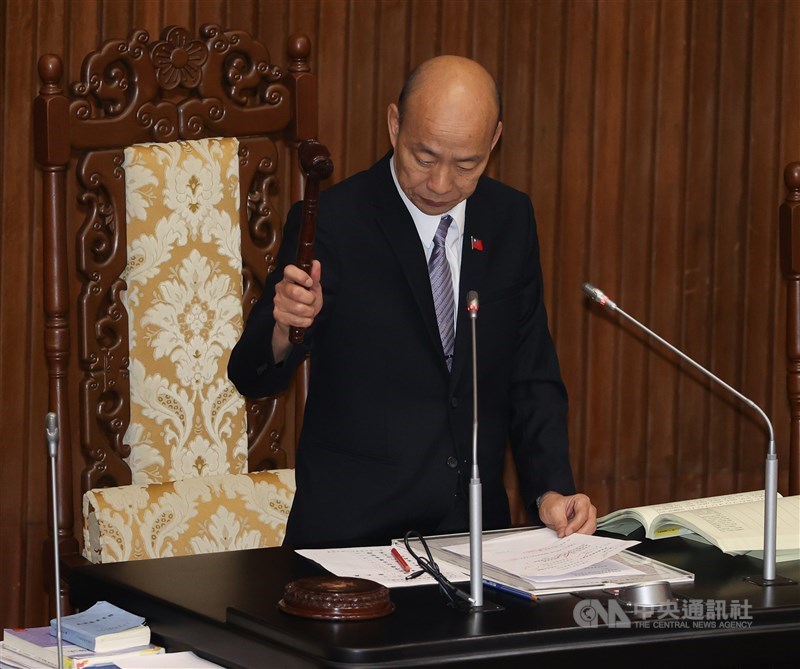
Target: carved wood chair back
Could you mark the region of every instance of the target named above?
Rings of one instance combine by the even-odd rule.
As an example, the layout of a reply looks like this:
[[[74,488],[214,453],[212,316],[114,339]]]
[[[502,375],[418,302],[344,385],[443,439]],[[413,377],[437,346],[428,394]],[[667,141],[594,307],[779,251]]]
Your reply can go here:
[[[194,500],[228,488],[215,483],[188,493],[179,482],[216,464],[214,475],[292,469],[305,395],[307,367],[300,368],[294,385],[286,395],[247,403],[245,429],[244,403],[216,376],[214,393],[198,392],[199,377],[212,367],[224,373],[228,346],[259,295],[280,246],[283,215],[289,203],[302,198],[303,176],[297,161],[297,146],[317,134],[317,84],[309,66],[310,42],[304,35],[289,38],[286,69],[273,64],[269,51],[248,33],[204,24],[196,37],[172,25],[153,43],[145,30],[134,30],[128,39],[109,40],[85,57],[78,80],[62,89],[63,61],[51,53],[39,58],[40,90],[34,104],[35,155],[42,172],[45,341],[50,411],[57,413],[60,434],[57,467],[60,492],[57,523],[62,554],[79,553],[98,561],[241,547],[253,536],[239,527],[236,541],[229,541],[232,516],[203,521],[217,533],[178,545],[175,514],[176,504],[155,511],[140,493],[148,485],[161,483],[160,499],[189,494]],[[293,481],[281,473],[275,479],[233,483],[262,524],[289,510]],[[158,534],[159,540],[108,538],[103,548],[88,548],[91,532],[122,533],[122,518],[136,514],[153,516],[139,530]],[[173,257],[181,259],[151,291],[158,303],[155,307],[138,304],[145,291],[140,279],[154,256]],[[143,372],[134,349],[146,343],[159,363],[171,360],[178,379],[163,379],[161,372]],[[132,452],[131,443],[150,445],[159,440],[182,451],[161,467],[164,451]],[[212,333],[206,321],[219,317],[219,306],[237,296],[229,319]],[[81,509],[76,487],[83,497],[84,536],[75,536],[74,519]],[[279,502],[258,499],[262,484],[279,488]],[[104,502],[89,491],[130,485]],[[215,440],[227,442],[218,458],[207,455]],[[158,177],[171,182],[171,196],[155,188]],[[153,213],[143,233],[129,226]],[[224,232],[208,222],[231,219]],[[201,274],[210,282],[200,289],[194,283]],[[142,426],[142,414],[152,419],[149,433]],[[213,186],[203,180],[213,172],[220,181]],[[73,462],[82,464],[79,478],[73,476]],[[210,258],[208,248],[218,249],[221,258]],[[98,514],[97,504],[105,504],[106,516]]]
[[[782,272],[787,284],[786,340],[787,344],[787,392],[790,410],[789,495],[800,495],[800,162],[792,162],[785,167],[784,176],[787,193],[784,201],[779,208],[780,255]]]

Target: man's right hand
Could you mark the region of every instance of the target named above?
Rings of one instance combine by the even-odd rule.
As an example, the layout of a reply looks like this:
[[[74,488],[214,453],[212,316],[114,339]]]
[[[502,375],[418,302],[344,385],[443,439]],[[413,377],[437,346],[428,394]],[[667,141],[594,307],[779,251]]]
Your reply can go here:
[[[321,284],[321,267],[319,261],[313,260],[310,275],[295,265],[287,265],[284,270],[283,279],[276,285],[275,292],[273,314],[275,321],[272,340],[273,355],[276,363],[284,360],[291,346],[289,339],[289,332],[291,326],[309,328],[322,308],[323,300]]]

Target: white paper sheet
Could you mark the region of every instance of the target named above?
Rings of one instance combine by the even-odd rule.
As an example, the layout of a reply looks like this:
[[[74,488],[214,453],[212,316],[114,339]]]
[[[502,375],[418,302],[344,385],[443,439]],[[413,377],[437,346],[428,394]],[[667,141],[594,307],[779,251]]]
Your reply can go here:
[[[216,668],[223,669],[222,666],[206,660],[199,657],[190,651],[147,656],[139,656],[115,660],[115,664],[121,669],[193,669]]]
[[[356,577],[372,580],[390,588],[420,585],[435,583],[434,579],[425,574],[406,581],[407,574],[393,557],[390,546],[374,546],[368,547],[329,549],[301,549],[295,551],[300,555],[312,560],[337,576]],[[437,561],[443,576],[454,582],[469,580],[468,574],[459,568],[449,564]],[[418,565],[405,548],[397,546],[396,548],[413,572],[419,571]]]

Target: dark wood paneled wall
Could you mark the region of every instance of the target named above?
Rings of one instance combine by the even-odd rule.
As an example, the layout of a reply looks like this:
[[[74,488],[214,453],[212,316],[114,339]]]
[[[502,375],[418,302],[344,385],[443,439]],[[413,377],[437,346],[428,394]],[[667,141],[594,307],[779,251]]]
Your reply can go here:
[[[47,482],[43,422],[46,406],[41,303],[39,178],[32,159],[31,103],[37,88],[36,59],[46,51],[64,54],[69,80],[76,77],[81,55],[106,38],[126,36],[134,24],[157,36],[162,26],[177,22],[193,31],[205,21],[249,29],[268,45],[281,63],[285,36],[301,30],[313,38],[313,65],[320,78],[321,138],[331,149],[338,179],[365,167],[386,151],[385,112],[411,66],[440,52],[468,55],[479,59],[500,80],[505,102],[505,131],[489,172],[531,194],[537,209],[550,318],[571,400],[572,455],[579,485],[593,496],[601,513],[623,506],[761,487],[766,433],[758,418],[634,330],[584,302],[579,285],[589,280],[605,290],[621,307],[694,356],[766,409],[775,422],[781,468],[781,491],[786,492],[788,412],[785,394],[784,293],[777,264],[777,207],[782,197],[782,165],[800,157],[800,1],[784,0],[7,0],[0,2],[0,144],[3,148],[0,172],[0,620],[3,626],[45,624],[51,605],[44,593]]]

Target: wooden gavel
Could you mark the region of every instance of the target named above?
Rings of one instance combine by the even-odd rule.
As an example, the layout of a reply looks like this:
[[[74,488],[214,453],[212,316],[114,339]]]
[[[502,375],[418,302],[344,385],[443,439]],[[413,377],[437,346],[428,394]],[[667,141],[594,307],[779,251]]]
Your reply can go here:
[[[320,181],[329,178],[333,171],[333,164],[327,148],[315,139],[310,139],[301,143],[298,149],[298,153],[300,165],[306,176],[302,212],[302,218],[300,231],[296,265],[310,275],[314,254],[314,241],[315,237],[317,208],[319,195]],[[291,344],[301,344],[304,340],[305,328],[291,326],[289,337]]]

